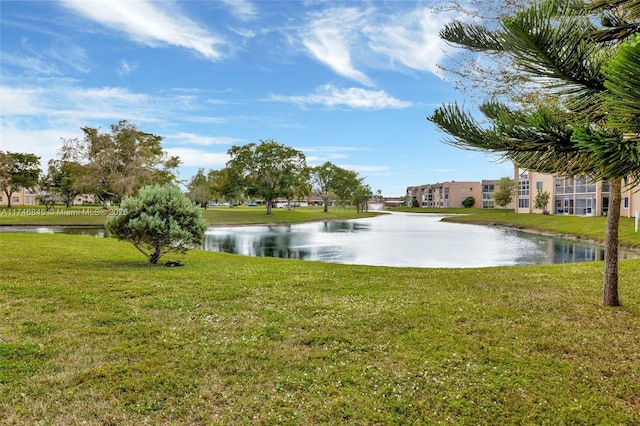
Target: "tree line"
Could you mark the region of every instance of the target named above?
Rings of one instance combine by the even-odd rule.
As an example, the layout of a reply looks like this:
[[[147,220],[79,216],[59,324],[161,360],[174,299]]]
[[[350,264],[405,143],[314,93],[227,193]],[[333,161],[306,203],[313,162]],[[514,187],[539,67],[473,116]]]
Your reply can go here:
[[[109,127],[111,132],[101,133],[98,128],[83,127],[84,138],[64,139],[58,158],[49,161],[47,170],[43,173],[37,155],[0,151],[0,188],[8,199],[8,206],[11,207],[12,195],[21,188],[39,188],[39,200],[50,209],[55,203],[63,203],[69,208],[79,194],[92,194],[105,208],[111,203],[119,204],[128,197],[137,194],[140,188],[153,184],[177,184],[176,168],[182,163],[178,157],[168,155],[161,145],[163,137],[139,130],[136,125],[123,120]],[[231,147],[227,152],[230,159],[221,170],[209,170],[206,174],[202,168],[187,182],[188,196],[193,202],[206,208],[209,202],[226,201],[232,206],[243,200],[264,200],[269,216],[275,202],[281,198],[289,201],[300,200],[314,194],[321,198],[326,213],[329,203],[354,204],[359,211],[365,210],[372,193],[371,189],[356,172],[341,168],[329,162],[313,167],[307,166],[305,155],[300,151],[272,140],[260,140],[260,142]]]
[[[329,162],[313,167],[307,166],[305,156],[301,151],[281,144],[273,140],[261,140],[260,143],[251,143],[241,146],[234,146],[227,151],[230,157],[225,168],[218,170],[210,170],[205,174],[204,169],[199,169],[188,184],[188,196],[195,202],[205,207],[209,201],[223,201],[232,206],[242,200],[264,200],[269,215],[275,201],[279,199],[286,199],[288,203],[306,198],[313,194],[321,198],[326,212],[330,204],[335,201],[341,204],[353,203],[359,211],[365,210],[368,201],[372,195],[371,189],[356,172],[341,168]]]

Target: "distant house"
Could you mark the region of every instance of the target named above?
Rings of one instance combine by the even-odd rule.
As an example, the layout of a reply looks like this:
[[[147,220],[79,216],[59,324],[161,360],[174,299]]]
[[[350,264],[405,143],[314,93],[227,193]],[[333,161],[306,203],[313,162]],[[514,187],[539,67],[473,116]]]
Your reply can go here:
[[[38,205],[38,195],[36,191],[23,188],[20,188],[19,190],[11,194],[11,206]],[[0,194],[0,206],[7,206],[9,201],[6,194],[2,191]]]
[[[11,194],[11,205],[14,206],[26,206],[24,205],[33,206],[39,204],[39,190],[36,188],[32,190],[23,188]],[[95,202],[95,198],[93,194],[80,194],[75,197],[73,201],[73,205],[94,204]],[[0,206],[7,206],[8,204],[7,196],[4,192],[0,192]]]
[[[72,204],[76,205],[91,204],[95,204],[95,198],[93,194],[80,194],[75,197]]]

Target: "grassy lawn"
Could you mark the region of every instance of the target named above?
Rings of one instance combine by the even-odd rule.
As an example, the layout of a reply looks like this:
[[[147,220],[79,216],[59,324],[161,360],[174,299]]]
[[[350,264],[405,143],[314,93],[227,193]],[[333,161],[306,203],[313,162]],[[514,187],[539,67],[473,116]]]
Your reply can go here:
[[[531,214],[516,214],[511,211],[506,212],[500,209],[487,210],[481,209],[444,209],[404,208],[399,211],[418,213],[462,214],[448,217],[442,220],[486,225],[515,227],[520,229],[560,235],[588,240],[603,243],[605,238],[606,217],[553,215]],[[640,232],[635,233],[635,219],[620,217],[619,236],[621,246],[629,249],[640,250]]]
[[[306,207],[291,209],[273,209],[271,217],[266,215],[266,208],[262,206],[251,207],[240,206],[232,208],[224,207],[209,208],[202,211],[203,216],[211,225],[241,225],[271,223],[297,223],[320,220],[340,220],[376,216],[379,212],[367,212],[357,213],[355,208],[351,207],[345,208],[338,208],[330,207],[327,213],[324,213],[322,207]]]
[[[376,215],[376,212],[369,212],[357,213],[355,208],[331,208],[325,214],[322,207],[310,207],[289,209],[274,209],[271,216],[266,216],[266,208],[262,206],[251,207],[240,206],[232,208],[224,207],[202,209],[203,217],[212,225],[239,225],[273,223],[296,223],[317,220],[351,219],[358,217],[367,217]],[[43,206],[24,207],[20,206],[9,209],[5,207],[0,207],[0,225],[51,226],[102,226],[109,216],[115,215],[119,213],[118,207],[113,207],[108,210],[103,210],[100,206],[66,208],[58,206],[48,212]]]
[[[117,240],[58,234],[0,234],[0,416],[7,424],[104,425],[177,424],[243,425],[248,424],[581,424],[640,424],[640,260],[624,260],[620,266],[621,309],[600,306],[602,263],[472,269],[428,269],[371,267],[240,256],[194,250],[178,258],[186,264],[182,268],[151,267],[131,245]]]

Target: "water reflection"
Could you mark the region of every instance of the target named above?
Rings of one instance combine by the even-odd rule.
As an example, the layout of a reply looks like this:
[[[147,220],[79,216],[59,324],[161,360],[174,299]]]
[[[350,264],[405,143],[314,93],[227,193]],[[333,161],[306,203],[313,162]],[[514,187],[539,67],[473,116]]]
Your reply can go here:
[[[282,226],[211,227],[207,230],[203,247],[205,250],[254,256],[286,258],[337,263],[389,266],[431,267],[478,267],[512,265],[567,263],[600,260],[604,260],[604,249],[597,245],[494,227],[441,222],[444,215],[400,213],[395,212],[372,218],[368,218],[346,221],[331,221]],[[0,227],[0,232],[20,232],[65,233],[106,237],[104,229],[76,227]],[[637,258],[637,253],[620,251],[620,258]]]
[[[348,221],[335,221],[284,226],[210,227],[206,234],[204,249],[246,255],[315,260],[336,263],[399,266],[434,267],[473,267],[532,264],[565,263],[599,260],[604,259],[604,251],[601,247],[574,241],[525,233],[520,231],[482,226],[441,222],[443,215],[395,213],[374,218],[366,218]],[[636,257],[629,253],[622,253],[622,257]]]

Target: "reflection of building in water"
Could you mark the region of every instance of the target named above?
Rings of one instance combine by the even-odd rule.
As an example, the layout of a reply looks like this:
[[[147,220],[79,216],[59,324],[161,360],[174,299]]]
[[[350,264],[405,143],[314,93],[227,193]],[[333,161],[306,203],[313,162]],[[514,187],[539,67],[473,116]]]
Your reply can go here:
[[[559,238],[553,238],[546,244],[537,245],[547,259],[549,259],[548,263],[557,264],[596,261],[603,261],[605,256],[605,251],[604,247],[593,245],[587,245],[576,241]],[[620,251],[619,254],[619,259],[635,258],[639,257],[636,253]]]
[[[610,198],[608,182],[603,180],[595,182],[591,181],[585,177],[571,177],[550,175],[516,168],[515,175],[518,185],[516,213],[542,213],[544,209],[535,209],[535,200],[539,190],[549,193],[549,201],[545,210],[550,214],[557,214],[583,216],[599,216],[606,215],[609,209],[609,202]],[[621,217],[634,217],[636,211],[640,209],[640,192],[630,186],[626,179],[623,188],[621,210]]]
[[[570,263],[588,261],[597,261],[604,260],[604,249],[596,246],[581,246],[573,244],[569,242],[558,241],[554,241],[554,247],[550,248],[549,255],[553,257],[553,263]]]

